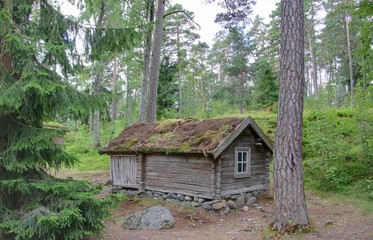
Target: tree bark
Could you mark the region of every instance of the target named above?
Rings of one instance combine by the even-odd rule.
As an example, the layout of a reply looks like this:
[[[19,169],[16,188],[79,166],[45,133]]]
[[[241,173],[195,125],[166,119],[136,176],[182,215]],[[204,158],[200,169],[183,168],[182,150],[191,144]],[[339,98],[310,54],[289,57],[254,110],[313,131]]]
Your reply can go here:
[[[118,101],[117,92],[118,87],[117,86],[117,56],[115,56],[114,61],[113,79],[113,89],[112,96],[113,94],[112,106],[111,119],[113,123],[117,118],[117,107]]]
[[[240,66],[240,80],[239,95],[240,114],[243,114],[243,109],[244,87],[244,77],[243,68],[244,67]],[[241,61],[244,61],[243,54],[243,43],[241,40],[240,45],[240,53]]]
[[[349,63],[349,73],[350,83],[351,101],[351,105],[354,105],[354,86],[353,71],[353,67],[351,49],[351,44],[349,28],[349,16],[346,10],[345,13],[345,19],[347,43],[347,48]]]
[[[182,78],[181,69],[181,65],[180,67],[181,61],[181,55],[180,50],[181,52],[180,41],[180,29],[178,25],[177,28],[177,47],[178,65],[178,80],[179,98],[179,110],[178,115],[179,117],[183,116],[183,104],[182,81],[181,76]]]
[[[317,73],[317,65],[316,58],[313,47],[312,46],[312,39],[310,34],[308,38],[309,43],[309,47],[311,60],[312,67],[311,69],[311,73],[313,89],[313,93],[317,98],[318,94],[318,90]]]
[[[131,91],[132,91],[130,87],[130,69],[128,65],[127,67],[127,72],[126,76],[127,82],[126,101],[127,109],[127,121],[128,125],[131,125],[132,121],[133,110],[132,101],[132,96]]]
[[[309,226],[308,216],[305,196],[302,163],[302,134],[303,112],[304,82],[304,17],[303,0],[282,0],[281,27],[280,74],[280,87],[279,108],[277,120],[274,155],[274,186],[275,216],[273,224],[274,228],[283,233],[293,226]]]
[[[153,44],[151,61],[150,66],[149,88],[148,95],[148,100],[146,116],[146,123],[154,123],[156,118],[157,96],[158,86],[159,74],[161,55],[161,49],[163,37],[163,18],[165,10],[165,5],[164,0],[157,0],[157,7],[155,19],[156,23],[153,33]]]
[[[140,100],[140,105],[138,117],[138,122],[143,123],[145,123],[146,119],[146,115],[147,105],[149,79],[150,63],[152,44],[152,28],[149,28],[146,33],[144,47],[144,66],[143,71],[142,86]],[[148,15],[149,23],[155,22],[154,21],[154,0],[148,0]]]
[[[315,50],[313,46],[314,42],[315,32],[315,25],[314,14],[315,12],[314,7],[312,2],[311,4],[311,17],[309,21],[308,32],[308,41],[310,54],[311,60],[311,66],[312,66],[311,71],[312,83],[313,89],[313,93],[317,98],[318,94],[318,88],[317,69],[317,62],[315,52]]]
[[[96,108],[94,111],[92,118],[92,126],[94,136],[93,139],[93,146],[98,148],[99,146],[100,148],[100,110]],[[103,69],[101,69],[100,63],[97,61],[93,63],[95,67],[94,69],[95,73],[95,79],[93,83],[93,87],[92,91],[94,96],[99,96],[101,81]],[[103,21],[105,13],[105,5],[103,1],[101,1],[100,8],[100,14],[96,24],[97,28],[97,33],[101,38],[101,32],[103,25]]]

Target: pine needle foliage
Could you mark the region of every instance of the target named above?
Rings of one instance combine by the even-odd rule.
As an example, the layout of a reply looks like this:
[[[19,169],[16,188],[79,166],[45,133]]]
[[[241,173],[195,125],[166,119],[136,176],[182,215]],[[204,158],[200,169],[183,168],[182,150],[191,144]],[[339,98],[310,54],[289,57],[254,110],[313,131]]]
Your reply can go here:
[[[55,138],[64,134],[63,130],[56,128],[44,128],[42,123],[61,118],[79,118],[89,106],[89,100],[70,85],[68,79],[78,73],[81,68],[80,60],[75,47],[75,41],[79,25],[62,15],[48,0],[5,0],[0,2],[0,194],[0,239],[81,239],[88,235],[97,235],[103,228],[102,219],[108,215],[108,210],[120,197],[115,196],[101,199],[94,196],[100,191],[84,181],[64,180],[54,178],[46,173],[49,168],[58,169],[63,166],[70,167],[77,160],[63,151],[63,147],[53,142]]]

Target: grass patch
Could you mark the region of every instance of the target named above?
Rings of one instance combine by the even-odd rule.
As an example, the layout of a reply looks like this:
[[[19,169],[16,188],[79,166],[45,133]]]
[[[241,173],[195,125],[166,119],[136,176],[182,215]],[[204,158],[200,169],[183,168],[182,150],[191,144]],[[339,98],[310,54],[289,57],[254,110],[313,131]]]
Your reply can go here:
[[[65,138],[65,142],[66,152],[71,155],[77,158],[78,160],[73,169],[81,171],[104,170],[110,170],[110,157],[107,155],[99,155],[97,149],[91,145],[89,136],[89,132],[84,129],[78,129],[80,130],[67,132]]]
[[[329,203],[334,204],[339,204],[348,205],[352,206],[360,211],[363,215],[367,215],[373,217],[373,205],[371,201],[369,201],[359,198],[356,197],[356,195],[348,195],[341,193],[329,192],[319,191],[312,189],[310,191],[319,196],[324,200]]]

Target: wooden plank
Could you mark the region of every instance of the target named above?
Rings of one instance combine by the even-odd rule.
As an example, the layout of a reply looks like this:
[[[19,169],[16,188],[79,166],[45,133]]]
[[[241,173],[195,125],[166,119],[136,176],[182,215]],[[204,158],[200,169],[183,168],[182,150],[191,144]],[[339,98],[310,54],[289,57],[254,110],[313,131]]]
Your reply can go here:
[[[141,168],[139,176],[140,177],[139,186],[139,190],[140,192],[144,192],[145,190],[145,179],[146,173],[145,175],[146,168],[145,163],[146,165],[146,155],[143,153],[142,152],[139,156],[140,170]]]
[[[219,199],[221,198],[221,191],[222,181],[221,177],[222,169],[222,159],[220,156],[217,160],[216,173],[216,198]]]
[[[210,175],[211,181],[211,192],[215,199],[216,193],[216,161],[212,161],[211,164],[211,171]]]

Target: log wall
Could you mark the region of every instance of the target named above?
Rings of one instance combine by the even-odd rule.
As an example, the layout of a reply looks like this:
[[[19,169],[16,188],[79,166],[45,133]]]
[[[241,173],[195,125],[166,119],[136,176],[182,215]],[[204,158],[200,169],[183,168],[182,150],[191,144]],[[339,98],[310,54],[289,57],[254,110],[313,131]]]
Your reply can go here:
[[[216,191],[212,185],[212,181],[215,181],[215,176],[211,176],[212,173],[216,173],[211,168],[213,162],[211,158],[200,156],[179,156],[157,155],[146,155],[145,174],[145,189],[163,192],[179,193],[181,194],[206,198],[215,198],[215,191]]]
[[[251,129],[245,129],[226,149],[222,154],[221,169],[221,196],[223,197],[228,195],[265,189],[265,190],[269,190],[269,156],[270,152],[264,147],[260,145],[255,145],[255,140],[257,137]],[[235,147],[251,147],[251,173],[249,177],[239,178],[234,177],[235,170],[234,166],[235,162]]]

